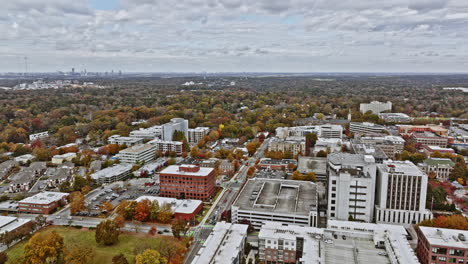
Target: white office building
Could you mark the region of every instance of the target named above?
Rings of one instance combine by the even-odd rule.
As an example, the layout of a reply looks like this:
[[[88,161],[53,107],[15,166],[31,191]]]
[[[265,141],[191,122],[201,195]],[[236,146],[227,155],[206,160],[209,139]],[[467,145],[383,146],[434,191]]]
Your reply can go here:
[[[173,139],[173,135],[175,131],[180,131],[184,133],[186,139],[188,139],[188,120],[181,118],[173,118],[170,122],[162,125],[162,139],[165,141],[172,141]]]
[[[125,137],[118,135],[112,135],[114,136],[110,136],[107,140],[109,144],[113,144],[124,145],[128,146],[128,147],[144,143],[142,138],[129,137]]]
[[[305,154],[306,152],[306,138],[304,137],[288,137],[283,139],[277,138],[272,138],[269,142],[268,149],[269,151],[284,152],[282,153],[289,152],[293,154],[291,155]]]
[[[431,158],[424,160],[424,162],[423,163],[418,165],[426,174],[433,173],[434,173],[437,179],[441,181],[448,181],[451,173],[455,165],[455,164],[451,159],[445,158]]]
[[[386,128],[383,126],[368,122],[351,122],[350,125],[350,132],[356,134],[377,134],[386,133]]]
[[[118,164],[101,170],[94,173],[90,175],[91,179],[97,184],[104,184],[124,180],[130,175],[132,168],[132,164]]]
[[[373,222],[374,201],[375,195],[376,173],[376,164],[373,156],[359,154],[337,153],[333,153],[328,156],[328,211],[327,209],[328,219],[335,220],[345,220],[352,219],[356,221],[369,222]]]
[[[209,134],[210,130],[208,127],[196,127],[198,128],[188,129],[188,142],[192,144],[196,144],[207,135]]]
[[[119,152],[116,156],[120,161],[122,163],[128,163],[133,164],[139,162],[144,162],[146,163],[151,161],[155,159],[156,149],[157,149],[155,145],[149,144],[142,144],[140,145],[136,145],[125,149],[120,151]]]
[[[377,223],[382,223],[399,224],[407,226],[412,224],[416,224],[424,220],[432,218],[432,213],[426,209],[426,196],[428,180],[427,175],[420,170],[416,165],[409,161],[393,161],[389,160],[377,165],[377,177],[375,205],[375,219]]]
[[[161,138],[162,136],[162,126],[151,126],[153,127],[145,128],[141,128],[138,130],[131,131],[129,135],[130,137],[135,138],[147,139],[151,140],[157,138]]]
[[[335,138],[342,139],[343,133],[343,128],[341,125],[337,125],[327,124],[326,125],[322,125],[320,126],[320,130],[319,137],[326,138]]]
[[[194,264],[215,264],[219,263],[228,264],[240,264],[242,260],[247,233],[248,226],[241,224],[234,224],[223,222],[217,222],[209,236],[204,243],[191,263]]]
[[[178,155],[182,155],[183,149],[183,143],[178,141],[166,141],[158,139],[154,139],[154,140],[148,142],[147,144],[153,145],[156,147],[156,151],[160,151],[164,154],[167,152],[174,152]]]
[[[385,103],[386,102],[371,101],[373,102],[367,103],[361,103],[360,106],[360,112],[363,113],[367,113],[365,112],[370,111],[374,114],[378,114],[381,112],[387,111],[391,111],[392,107],[392,103],[389,101]]]

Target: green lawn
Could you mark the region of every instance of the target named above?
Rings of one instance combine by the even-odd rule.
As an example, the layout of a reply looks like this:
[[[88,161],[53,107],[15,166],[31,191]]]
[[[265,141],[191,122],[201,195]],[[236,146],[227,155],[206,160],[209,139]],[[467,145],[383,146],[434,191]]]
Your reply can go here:
[[[149,242],[152,238],[155,238],[148,235],[141,234],[137,235],[128,234],[124,233],[119,236],[119,244],[112,246],[106,246],[98,245],[95,241],[94,234],[95,234],[93,230],[79,229],[70,227],[52,226],[44,229],[40,232],[50,232],[55,231],[63,237],[64,239],[65,246],[76,243],[81,244],[89,245],[95,249],[95,256],[92,263],[112,263],[112,257],[120,253],[124,254],[129,262],[132,263],[134,258],[133,251],[134,247],[139,243]],[[17,259],[22,256],[24,247],[27,241],[23,241],[6,251],[9,258],[8,264],[17,263]]]

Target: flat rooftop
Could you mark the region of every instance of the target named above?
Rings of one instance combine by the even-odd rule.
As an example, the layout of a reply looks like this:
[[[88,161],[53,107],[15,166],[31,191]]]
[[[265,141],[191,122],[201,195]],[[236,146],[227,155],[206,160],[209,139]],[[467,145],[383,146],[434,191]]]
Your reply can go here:
[[[54,192],[42,192],[32,196],[24,199],[19,202],[20,203],[42,204],[46,205],[56,201],[60,200],[64,197],[65,197],[69,195],[68,193]]]
[[[244,186],[233,205],[236,206],[241,210],[250,210],[262,212],[305,215],[308,215],[311,210],[316,210],[318,205],[317,190],[316,184],[312,182],[287,180],[265,179],[250,179]]]
[[[127,148],[123,150],[119,151],[119,154],[137,154],[145,151],[150,150],[155,148],[154,145],[146,144],[140,144],[142,145],[137,145]]]
[[[248,225],[234,224],[223,222],[218,222],[198,253],[192,263],[193,264],[206,264],[208,263],[215,264],[234,263],[234,261],[237,257],[239,252],[244,238],[247,234]]]
[[[132,165],[130,164],[119,164],[103,169],[92,174],[89,176],[93,179],[97,179],[107,177],[111,177],[122,174],[123,173],[129,172],[132,168]]]
[[[424,235],[428,241],[432,245],[437,245],[447,247],[464,248],[468,248],[468,231],[452,229],[439,228],[431,227],[419,226],[420,230]]]
[[[300,156],[299,159],[297,171],[298,170],[301,172],[313,172],[317,174],[322,175],[326,174],[327,166],[327,158],[323,157],[306,157]]]
[[[189,214],[193,213],[202,203],[202,201],[200,200],[180,199],[163,197],[151,196],[141,196],[135,200],[138,202],[145,200],[148,200],[152,202],[156,200],[156,202],[157,200],[160,207],[161,207],[165,204],[171,204],[174,213]]]
[[[332,153],[327,156],[328,160],[328,162],[334,165],[345,167],[350,167],[363,166],[367,163],[371,163],[375,162],[374,158],[370,155],[359,154],[355,154],[336,152],[338,153]]]
[[[379,164],[378,167],[384,171],[388,173],[402,173],[406,175],[417,176],[426,176],[417,166],[410,161],[396,161],[388,160],[383,162],[383,164]]]
[[[332,238],[333,244],[324,244],[325,252],[325,259],[324,263],[332,263],[336,264],[340,263],[369,264],[382,264],[391,263],[388,256],[380,255],[377,253],[382,252],[387,252],[383,249],[377,249],[371,239],[355,239],[351,237],[347,236],[345,241],[340,235],[336,240]]]
[[[211,173],[213,172],[214,168],[201,167],[200,166],[198,171],[194,172],[187,171],[183,171],[179,170],[179,167],[181,166],[176,165],[173,165],[169,166],[160,172],[160,174],[167,174],[178,175],[197,176],[202,177],[207,176]],[[181,165],[184,166],[196,166],[194,165]]]

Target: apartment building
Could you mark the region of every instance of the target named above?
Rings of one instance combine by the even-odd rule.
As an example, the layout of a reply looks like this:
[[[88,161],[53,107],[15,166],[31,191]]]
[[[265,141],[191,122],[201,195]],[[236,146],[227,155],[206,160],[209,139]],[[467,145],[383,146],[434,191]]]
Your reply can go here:
[[[426,196],[428,180],[427,175],[420,170],[416,165],[409,161],[384,161],[384,163],[377,165],[377,177],[375,205],[375,219],[377,223],[388,223],[399,224],[407,226],[412,224],[416,224],[424,220],[432,218],[432,213],[426,209]]]
[[[370,111],[374,114],[378,114],[381,112],[387,111],[391,111],[392,107],[392,103],[390,101],[386,102],[373,101],[369,103],[361,103],[360,106],[360,112],[363,113],[367,113],[365,112]]]
[[[259,243],[259,257],[260,263],[289,263],[293,264],[298,263],[323,263],[324,259],[324,256],[320,254],[320,239],[316,239],[323,237],[324,229],[321,229],[313,227],[304,227],[292,225],[287,225],[276,222],[266,222],[262,226],[258,235]]]
[[[188,142],[192,144],[196,144],[207,135],[209,134],[210,130],[208,127],[196,127],[198,128],[188,129]]]
[[[353,143],[361,144],[372,144],[377,146],[380,147],[387,157],[391,158],[395,158],[397,155],[401,154],[404,148],[405,141],[402,137],[396,136],[392,136],[388,135],[390,136],[374,137],[362,137],[358,139],[360,140],[353,140]]]
[[[214,196],[216,177],[214,168],[206,168],[193,165],[173,165],[166,168],[160,172],[160,195],[164,197],[171,197],[181,199],[196,199],[206,201],[208,201]]]
[[[132,168],[133,164],[117,164],[112,166],[98,171],[90,175],[91,179],[97,184],[105,184],[124,180],[130,175]]]
[[[55,209],[61,205],[65,205],[67,202],[68,193],[52,192],[42,192],[32,196],[24,199],[18,202],[18,212],[21,213],[46,214],[52,213]]]
[[[158,139],[155,139],[150,141],[146,144],[154,145],[156,147],[156,151],[159,151],[163,153],[170,152],[175,152],[178,156],[182,155],[183,151],[183,143],[178,141],[166,141]]]
[[[328,162],[327,166],[328,174],[328,219],[335,220],[345,220],[352,219],[356,221],[369,222],[373,221],[374,202],[375,196],[376,174],[376,164],[374,158],[368,155],[341,153],[333,153],[328,156]]]
[[[448,181],[451,173],[455,165],[455,164],[451,159],[443,158],[431,158],[424,160],[424,161],[420,166],[423,171],[427,174],[431,172],[435,173],[436,178],[441,181]]]
[[[130,137],[144,139],[152,140],[157,138],[161,138],[162,136],[162,126],[151,126],[153,127],[145,128],[141,128],[137,130],[131,131],[129,134]]]
[[[244,248],[246,240],[248,226],[241,224],[234,224],[223,222],[217,222],[212,231],[200,249],[191,263],[194,264],[223,263],[228,264],[241,264],[244,253]]]
[[[186,139],[188,139],[188,120],[181,118],[172,118],[170,122],[162,125],[162,137],[161,139],[165,141],[172,141],[173,139],[173,135],[175,131],[180,131],[184,133]]]
[[[128,146],[128,147],[140,144],[142,144],[144,140],[141,138],[129,137],[125,137],[118,135],[112,135],[114,136],[110,136],[107,140],[109,144],[113,144],[124,145]]]
[[[356,134],[375,134],[386,133],[386,128],[383,126],[368,122],[350,122],[350,132]]]
[[[468,241],[466,240],[468,237],[468,231],[462,230],[440,228],[421,226],[419,226],[416,230],[418,238],[418,242],[416,252],[421,264],[464,263],[468,263]]]
[[[273,138],[269,141],[269,145],[268,147],[269,151],[281,151],[284,153],[288,151],[292,153],[292,155],[305,154],[306,152],[306,142],[305,137],[288,137],[284,139],[277,138]]]
[[[304,181],[284,180],[258,178],[247,180],[231,207],[231,215],[233,223],[239,223],[243,220],[249,221],[256,230],[260,230],[261,226],[267,221],[272,221],[281,223],[316,227],[318,223],[318,195],[316,183]]]
[[[136,145],[125,149],[120,151],[119,152],[116,156],[120,161],[122,163],[134,164],[140,162],[144,162],[146,163],[154,160],[157,148],[155,145],[149,144],[143,144],[139,145]]]

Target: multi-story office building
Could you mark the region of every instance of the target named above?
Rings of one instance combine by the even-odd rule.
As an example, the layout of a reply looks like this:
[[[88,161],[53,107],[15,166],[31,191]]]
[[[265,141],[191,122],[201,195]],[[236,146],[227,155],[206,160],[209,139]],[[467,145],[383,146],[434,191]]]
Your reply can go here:
[[[390,158],[394,158],[398,155],[401,154],[404,148],[405,140],[402,138],[398,136],[384,136],[380,137],[362,137],[358,140],[354,140],[353,143],[371,144],[376,145],[380,147],[386,155],[386,156]]]
[[[118,164],[98,171],[90,175],[91,179],[97,184],[104,184],[124,180],[130,175],[132,168],[132,164]]]
[[[417,231],[418,241],[416,252],[420,262],[422,264],[463,263],[468,263],[468,231],[462,230],[440,228],[420,226],[415,230]]]
[[[135,130],[130,132],[129,136],[135,138],[147,139],[152,140],[156,138],[161,138],[162,136],[162,126],[151,126],[153,127],[145,128],[140,128],[139,130]]]
[[[290,224],[316,227],[318,223],[318,194],[316,184],[312,182],[288,180],[282,180],[259,178],[250,179],[246,184],[245,184],[231,207],[232,223],[238,223],[245,219],[250,222],[255,229],[259,230],[262,224],[267,221],[271,221]]]
[[[125,149],[120,151],[119,152],[116,156],[120,161],[122,163],[129,163],[133,164],[139,162],[149,162],[153,160],[154,160],[157,148],[155,145],[149,144],[142,144],[140,145],[136,145]]]
[[[360,106],[360,112],[363,113],[367,113],[365,112],[370,111],[374,114],[379,114],[380,112],[387,111],[391,111],[392,107],[392,103],[389,101],[385,103],[386,102],[371,101],[373,102],[367,103],[361,103]]]
[[[351,122],[350,125],[350,132],[356,134],[376,134],[385,133],[387,129],[383,126],[368,122]]]
[[[164,197],[171,197],[181,199],[196,199],[205,201],[209,201],[214,194],[215,190],[215,185],[216,179],[215,170],[211,168],[200,167],[195,165],[173,165],[168,167],[160,172],[160,195]]]
[[[213,263],[238,264],[242,263],[242,259],[244,254],[244,246],[246,241],[248,225],[234,224],[223,222],[217,222],[209,236],[204,243],[191,263],[194,264],[209,264]]]
[[[420,147],[423,145],[438,146],[443,148],[447,147],[449,141],[447,137],[440,136],[432,132],[426,131],[422,132],[416,132],[412,133],[412,136],[410,140],[416,144],[416,147]]]
[[[324,138],[333,138],[342,139],[343,133],[343,127],[340,125],[325,124],[320,126],[320,130],[319,137]]]
[[[196,127],[198,128],[188,129],[188,142],[192,144],[196,144],[207,135],[209,134],[210,130],[208,127]]]
[[[384,161],[384,163],[377,165],[377,173],[375,219],[377,223],[390,223],[406,225],[416,224],[424,220],[432,218],[431,212],[426,209],[426,195],[428,180],[427,175],[420,170],[416,165],[409,161]]]
[[[55,210],[58,207],[67,203],[68,193],[52,192],[42,192],[32,196],[24,199],[18,202],[18,212],[21,213],[46,214],[49,214]]]
[[[372,156],[358,154],[338,153],[333,153],[328,156],[328,211],[327,209],[328,219],[337,220],[345,220],[352,219],[358,221],[369,222],[373,221],[374,202],[376,178],[376,163]]]
[[[290,225],[286,225],[276,222],[266,222],[261,228],[258,236],[259,240],[259,255],[260,263],[289,263],[293,264],[298,263],[323,263],[324,259],[324,256],[320,254],[320,238],[323,237],[324,229],[321,229],[313,227],[305,227]]]
[[[455,164],[451,159],[445,158],[431,158],[424,160],[424,161],[420,166],[425,173],[429,175],[430,172],[434,173],[437,179],[441,181],[448,181],[451,173],[455,165]]]
[[[172,141],[173,139],[173,135],[175,131],[180,131],[184,133],[186,139],[188,140],[188,120],[181,118],[172,118],[170,122],[162,125],[162,139],[165,141]]]
[[[129,147],[132,146],[140,144],[142,144],[144,140],[141,138],[129,137],[125,137],[118,135],[113,135],[108,138],[108,143],[111,144],[125,145]]]
[[[306,153],[306,142],[305,137],[288,137],[284,139],[274,138],[270,139],[269,145],[268,147],[269,151],[281,151],[284,153],[288,151],[293,155],[304,154]]]
[[[155,139],[148,142],[148,144],[156,146],[156,151],[160,151],[164,154],[167,152],[174,152],[178,155],[182,155],[183,149],[183,143],[178,141],[166,141],[158,139]]]
[[[407,114],[401,113],[379,113],[378,115],[381,120],[382,118],[385,122],[400,123],[407,123],[412,121],[413,119],[409,116]]]
[[[380,147],[376,145],[366,144],[359,144],[353,143],[352,146],[352,152],[356,154],[369,155],[374,157],[376,163],[383,163],[383,161],[388,159],[387,155],[385,153]]]

